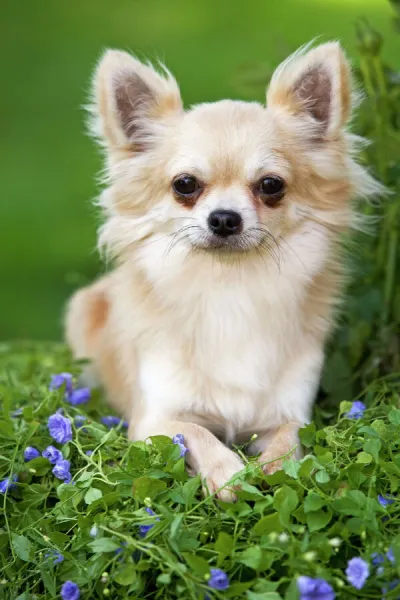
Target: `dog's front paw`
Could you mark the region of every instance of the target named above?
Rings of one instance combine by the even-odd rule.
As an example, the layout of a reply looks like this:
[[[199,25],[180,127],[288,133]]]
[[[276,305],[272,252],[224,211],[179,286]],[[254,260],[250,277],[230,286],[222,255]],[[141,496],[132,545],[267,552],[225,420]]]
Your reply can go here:
[[[275,451],[272,444],[265,453],[260,456],[259,461],[264,474],[271,475],[278,471],[282,470],[283,462],[290,459],[300,459],[302,453],[300,448],[291,446],[286,448],[277,447]]]
[[[216,494],[217,498],[226,502],[233,502],[237,499],[234,490],[239,488],[240,484],[235,484],[235,480],[240,478],[235,476],[245,467],[239,457],[230,451],[229,454],[216,459],[215,463],[201,473],[204,479],[204,490],[205,494]]]

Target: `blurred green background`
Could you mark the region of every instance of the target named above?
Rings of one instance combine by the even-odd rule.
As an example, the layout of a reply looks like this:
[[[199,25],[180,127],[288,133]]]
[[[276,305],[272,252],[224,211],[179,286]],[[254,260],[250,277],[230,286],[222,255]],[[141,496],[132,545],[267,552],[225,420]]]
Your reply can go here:
[[[84,104],[87,98],[91,73],[100,54],[106,46],[131,50],[141,58],[162,59],[179,80],[186,105],[227,97],[255,97],[250,78],[267,77],[280,60],[297,47],[318,35],[322,42],[333,38],[341,40],[350,55],[357,61],[354,22],[364,15],[385,37],[383,57],[394,69],[400,65],[400,37],[394,33],[392,8],[386,0],[234,0],[227,1],[203,0],[69,0],[2,0],[0,21],[1,111],[0,173],[1,177],[0,228],[0,338],[60,339],[64,301],[75,287],[95,277],[102,269],[94,249],[99,216],[90,202],[97,193],[96,176],[101,164],[99,153],[84,133]],[[263,100],[259,85],[255,99]]]

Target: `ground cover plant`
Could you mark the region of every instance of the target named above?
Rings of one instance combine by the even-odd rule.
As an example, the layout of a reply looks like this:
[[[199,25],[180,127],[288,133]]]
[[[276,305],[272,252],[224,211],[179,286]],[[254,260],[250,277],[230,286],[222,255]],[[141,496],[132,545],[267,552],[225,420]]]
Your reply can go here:
[[[249,600],[311,600],[400,598],[400,419],[399,326],[400,318],[399,237],[400,183],[399,150],[400,110],[400,76],[381,60],[382,38],[363,21],[357,27],[360,53],[359,79],[365,89],[366,99],[356,128],[374,143],[364,151],[364,159],[392,193],[380,205],[365,207],[366,214],[376,219],[374,235],[359,234],[348,248],[353,277],[338,331],[330,346],[314,422],[300,432],[306,456],[299,462],[287,458],[282,472],[263,477],[255,461],[247,462],[236,504],[224,504],[211,497],[203,499],[199,477],[189,477],[184,466],[184,439],[154,438],[152,445],[127,441],[125,423],[111,414],[99,391],[78,387],[79,364],[74,363],[63,344],[1,344],[0,349],[0,598],[19,600],[131,598],[196,599],[243,598]]]

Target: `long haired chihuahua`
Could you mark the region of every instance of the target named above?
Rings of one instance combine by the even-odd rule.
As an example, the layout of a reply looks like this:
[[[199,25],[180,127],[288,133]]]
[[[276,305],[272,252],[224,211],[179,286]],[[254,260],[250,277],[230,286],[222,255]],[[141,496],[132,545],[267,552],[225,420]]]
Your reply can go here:
[[[114,407],[129,420],[129,439],[144,440],[155,435],[184,435],[188,465],[203,478],[207,490],[224,500],[234,500],[234,476],[244,467],[240,457],[229,448],[230,443],[254,440],[248,451],[257,454],[266,474],[279,470],[284,456],[299,455],[298,429],[309,420],[324,359],[324,344],[331,329],[342,286],[341,235],[357,221],[351,201],[380,192],[380,187],[356,160],[358,139],[346,130],[354,102],[349,65],[338,43],[328,43],[312,49],[302,48],[277,68],[268,87],[266,105],[227,100],[202,104],[184,111],[176,81],[166,69],[160,73],[123,52],[107,51],[99,63],[94,79],[91,129],[106,150],[106,186],[99,200],[106,219],[99,233],[99,246],[116,260],[116,269],[72,296],[67,312],[66,335],[76,358],[89,358]]]

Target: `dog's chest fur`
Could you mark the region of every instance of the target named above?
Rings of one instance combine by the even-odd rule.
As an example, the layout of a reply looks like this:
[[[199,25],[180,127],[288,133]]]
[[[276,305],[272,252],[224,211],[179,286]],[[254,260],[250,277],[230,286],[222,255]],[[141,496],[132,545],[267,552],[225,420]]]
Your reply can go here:
[[[185,261],[178,255],[168,257],[168,261],[153,260],[148,249],[141,263],[153,284],[150,297],[143,297],[136,287],[124,312],[133,316],[124,334],[137,341],[140,381],[145,403],[154,409],[174,413],[187,420],[195,420],[215,430],[251,431],[261,419],[279,424],[281,414],[287,414],[288,407],[276,405],[273,396],[277,384],[309,346],[309,328],[304,328],[303,306],[307,306],[307,318],[321,318],[317,313],[313,315],[309,305],[313,299],[307,297],[308,283],[323,268],[327,253],[326,242],[317,230],[304,230],[290,242],[294,253],[281,251],[278,263],[270,258],[253,257],[229,263],[216,261],[202,255],[195,261]],[[120,293],[118,302],[126,302],[130,294]]]

